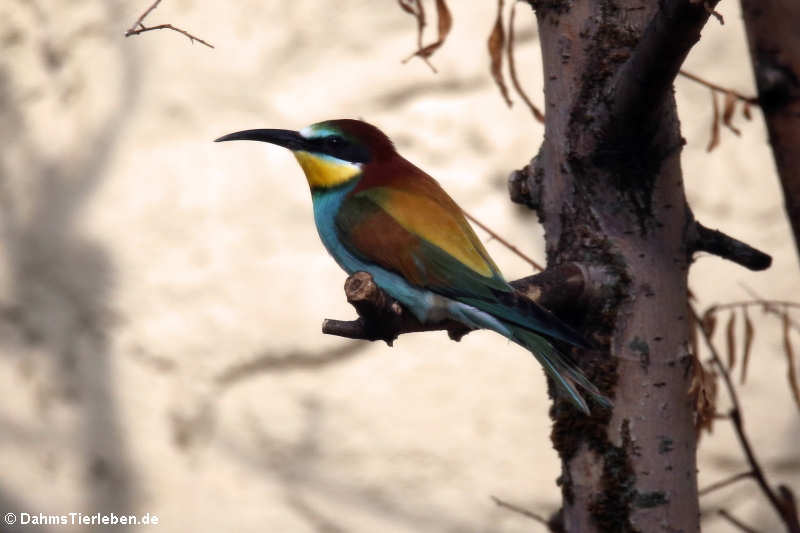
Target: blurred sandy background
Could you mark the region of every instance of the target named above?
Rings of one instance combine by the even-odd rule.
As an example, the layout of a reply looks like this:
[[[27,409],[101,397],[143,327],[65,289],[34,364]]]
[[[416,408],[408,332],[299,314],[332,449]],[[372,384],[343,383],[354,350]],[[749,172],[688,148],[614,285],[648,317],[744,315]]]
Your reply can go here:
[[[156,514],[160,531],[413,532],[514,532],[543,530],[542,526],[493,505],[491,494],[547,515],[559,506],[559,463],[551,448],[543,374],[532,358],[496,335],[475,332],[456,345],[442,333],[404,335],[393,348],[320,335],[321,319],[353,317],[341,291],[345,276],[325,253],[314,231],[306,182],[287,151],[254,143],[212,144],[212,139],[231,131],[260,127],[297,128],[327,118],[361,117],[384,128],[406,156],[434,175],[464,207],[532,255],[543,260],[541,231],[534,216],[508,202],[505,177],[535,154],[544,132],[520,102],[508,110],[489,78],[485,42],[495,16],[495,2],[451,2],[455,29],[434,60],[436,76],[420,61],[400,62],[415,48],[415,23],[392,1],[248,1],[232,3],[166,0],[145,22],[175,24],[215,44],[214,51],[169,30],[122,38],[149,1],[74,0],[69,2],[8,0],[0,4],[0,441],[0,512]],[[684,172],[691,204],[699,219],[772,253],[775,265],[767,273],[752,273],[713,257],[700,257],[691,272],[691,285],[702,305],[747,298],[744,285],[769,298],[799,298],[798,266],[759,112],[751,123],[737,117],[741,138],[723,130],[721,148],[705,154],[711,111],[708,91],[682,79],[676,87],[685,131]],[[772,479],[800,486],[799,421],[787,384],[777,321],[759,318],[750,379],[742,391],[747,427]],[[724,27],[712,20],[686,67],[723,85],[754,92],[737,2],[723,2]],[[747,468],[726,422],[701,441],[700,486]],[[709,511],[723,506],[767,532],[778,527],[761,494],[745,481],[702,501]],[[541,105],[541,71],[533,14],[519,5],[517,62],[524,85]],[[530,273],[526,264],[493,241],[487,245],[510,279]],[[0,531],[68,531],[67,526],[12,528],[0,523]],[[710,516],[705,531],[727,531],[729,526]]]

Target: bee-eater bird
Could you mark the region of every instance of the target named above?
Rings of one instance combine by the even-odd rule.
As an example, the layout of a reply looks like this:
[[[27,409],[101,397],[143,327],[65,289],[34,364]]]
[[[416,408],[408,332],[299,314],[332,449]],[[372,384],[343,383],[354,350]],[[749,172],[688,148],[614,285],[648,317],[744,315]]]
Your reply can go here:
[[[559,387],[582,412],[589,414],[588,405],[575,388],[576,384],[591,394],[599,405],[608,407],[612,404],[584,375],[573,360],[557,351],[545,336],[585,348],[591,347],[580,334],[534,302],[521,296],[508,284],[465,218],[461,209],[434,179],[397,153],[391,140],[376,127],[358,120],[342,119],[317,123],[298,131],[278,129],[253,129],[222,136],[215,141],[252,140],[271,143],[291,150],[304,172],[311,190],[314,217],[320,238],[330,254],[349,275],[362,270],[370,274],[378,286],[403,305],[422,323],[451,319],[470,327],[493,330],[532,352]]]

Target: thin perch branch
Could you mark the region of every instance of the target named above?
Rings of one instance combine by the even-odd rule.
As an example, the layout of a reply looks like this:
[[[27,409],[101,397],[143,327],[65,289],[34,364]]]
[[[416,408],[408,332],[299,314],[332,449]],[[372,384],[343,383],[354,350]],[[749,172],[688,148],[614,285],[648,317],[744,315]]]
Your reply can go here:
[[[429,324],[422,324],[382,290],[367,272],[357,272],[347,278],[344,288],[348,301],[356,310],[359,316],[356,320],[346,321],[326,319],[322,323],[322,333],[350,338],[374,341],[383,339],[390,347],[399,334],[423,331],[446,330],[452,339],[458,340],[472,330],[458,322],[446,321]]]
[[[451,338],[457,341],[472,330],[458,322],[447,320],[423,325],[380,288],[367,272],[356,272],[347,279],[344,287],[348,302],[357,310],[358,319],[346,321],[329,319],[323,320],[322,333],[349,338],[374,341],[383,340],[390,345],[400,334],[424,331],[446,330]],[[602,288],[609,283],[602,269],[588,267],[574,263],[567,263],[546,270],[538,274],[510,282],[522,298],[527,298],[552,311],[558,312],[587,306],[602,297]]]

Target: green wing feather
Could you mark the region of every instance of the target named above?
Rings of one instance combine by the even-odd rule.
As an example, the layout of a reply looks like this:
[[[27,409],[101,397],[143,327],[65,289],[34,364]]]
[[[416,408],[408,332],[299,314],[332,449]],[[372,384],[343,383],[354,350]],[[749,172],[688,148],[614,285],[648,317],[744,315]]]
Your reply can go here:
[[[404,200],[393,206],[386,205],[398,197],[382,186],[358,191],[344,199],[336,219],[338,233],[344,245],[362,258],[402,275],[410,283],[475,307],[507,322],[586,348],[591,346],[581,335],[542,307],[518,294],[505,280],[455,203],[447,197],[449,204],[444,201],[423,203],[424,209],[413,209],[410,196],[400,196]],[[460,245],[458,258],[442,246],[443,234],[435,228],[449,228],[458,235],[449,234],[447,244],[452,251],[454,243]],[[462,261],[461,257],[473,258],[472,264]]]
[[[337,231],[344,246],[362,258],[401,275],[412,284],[472,306],[496,317],[512,332],[512,339],[530,350],[549,374],[579,409],[588,413],[588,407],[572,383],[588,391],[599,404],[607,407],[612,404],[582,373],[574,361],[558,352],[542,334],[582,347],[590,347],[589,343],[576,331],[534,302],[520,295],[506,282],[460,211],[452,212],[449,206],[427,201],[422,210],[401,212],[406,204],[387,207],[387,203],[398,196],[380,187],[357,191],[344,199],[336,218]],[[451,236],[446,243],[452,251],[454,242],[462,247],[458,258],[442,247],[443,236],[435,231],[436,226],[464,228],[461,235]],[[472,265],[461,261],[462,257],[473,257]]]

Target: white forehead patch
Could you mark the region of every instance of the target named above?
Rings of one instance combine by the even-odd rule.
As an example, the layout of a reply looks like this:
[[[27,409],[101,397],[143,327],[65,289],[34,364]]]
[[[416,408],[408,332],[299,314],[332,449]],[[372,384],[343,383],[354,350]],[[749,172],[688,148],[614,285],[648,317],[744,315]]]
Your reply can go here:
[[[333,131],[325,128],[320,127],[316,127],[316,125],[311,125],[299,130],[299,134],[306,139],[327,137],[328,136],[336,134],[337,133]]]

